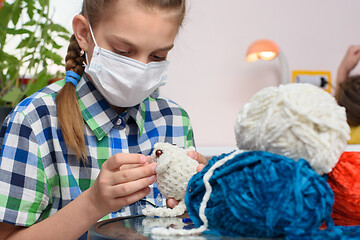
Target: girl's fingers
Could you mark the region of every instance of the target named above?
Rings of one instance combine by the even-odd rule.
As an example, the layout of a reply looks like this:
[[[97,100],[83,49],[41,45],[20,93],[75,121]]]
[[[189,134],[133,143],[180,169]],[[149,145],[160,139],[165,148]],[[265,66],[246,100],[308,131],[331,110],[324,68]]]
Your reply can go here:
[[[150,163],[150,156],[146,156],[146,160],[145,164],[125,164],[120,167],[120,170],[124,170],[134,168],[140,167],[142,166]]]
[[[151,190],[149,189],[151,188],[147,187],[143,189],[141,189],[141,190],[124,197],[120,197],[114,200],[120,203],[119,205],[122,206],[127,206],[133,203],[142,199],[149,194]]]
[[[205,165],[207,164],[207,160],[206,157],[205,157],[201,154],[195,151],[189,151],[188,154],[188,156],[194,159],[195,160],[196,160],[201,164],[205,164]]]
[[[145,164],[125,164],[127,165],[122,165],[119,170],[124,170],[140,167],[141,167]]]
[[[115,171],[120,169],[121,166],[128,164],[145,164],[148,160],[148,158],[146,156],[139,154],[117,153],[119,154],[116,154],[111,157],[106,161],[105,162],[102,167],[104,167],[108,169],[109,170]]]
[[[196,171],[199,172],[203,170],[205,166],[204,164],[199,164],[197,167]]]
[[[166,200],[166,203],[169,208],[173,208],[179,204],[179,201],[178,201],[173,198],[170,198]]]
[[[142,189],[148,188],[148,186],[152,184],[156,181],[156,177],[155,175],[151,175],[153,176],[143,178],[135,181],[125,183],[112,186],[112,190],[114,194],[115,198],[123,197],[132,195],[138,192],[144,190]]]
[[[110,185],[116,185],[124,183],[126,183],[150,177],[156,174],[156,163],[152,163],[152,164],[145,165],[140,167],[122,170],[115,172],[111,175],[111,180]]]

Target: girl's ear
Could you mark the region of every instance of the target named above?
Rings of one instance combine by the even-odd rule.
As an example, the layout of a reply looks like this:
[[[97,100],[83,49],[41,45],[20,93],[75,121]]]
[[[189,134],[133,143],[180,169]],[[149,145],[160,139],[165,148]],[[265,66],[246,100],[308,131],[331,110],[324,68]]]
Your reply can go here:
[[[89,45],[91,41],[91,35],[89,27],[88,20],[82,15],[76,15],[73,20],[73,28],[74,34],[80,47],[83,51],[88,52],[89,48]]]

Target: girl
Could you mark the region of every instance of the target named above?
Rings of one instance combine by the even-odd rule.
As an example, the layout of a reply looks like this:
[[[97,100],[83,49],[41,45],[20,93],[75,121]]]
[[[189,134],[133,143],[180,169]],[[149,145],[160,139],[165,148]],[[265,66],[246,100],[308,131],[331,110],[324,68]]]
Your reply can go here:
[[[149,156],[155,142],[170,142],[184,148],[193,145],[193,135],[187,113],[174,102],[159,97],[154,91],[160,86],[165,84],[168,52],[172,49],[176,35],[184,17],[185,7],[185,0],[84,0],[81,14],[76,16],[73,21],[74,35],[71,39],[66,59],[66,68],[67,72],[65,80],[48,86],[20,103],[6,119],[0,131],[1,154],[0,159],[0,239],[71,239],[86,238],[86,232],[90,226],[100,219],[137,214],[148,204],[161,205],[162,201],[157,188],[152,185],[156,179],[155,170],[156,164],[149,164]],[[192,151],[192,156],[200,162],[204,162],[204,157]],[[167,203],[172,206],[177,203],[173,201]]]
[[[350,139],[348,140],[348,144],[360,144],[360,106],[359,104],[360,96],[359,92],[360,88],[360,75],[354,75],[350,76],[351,71],[357,66],[360,60],[360,45],[350,45],[341,63],[338,68],[336,82],[335,97],[339,105],[345,107],[346,111],[348,124],[350,125]]]

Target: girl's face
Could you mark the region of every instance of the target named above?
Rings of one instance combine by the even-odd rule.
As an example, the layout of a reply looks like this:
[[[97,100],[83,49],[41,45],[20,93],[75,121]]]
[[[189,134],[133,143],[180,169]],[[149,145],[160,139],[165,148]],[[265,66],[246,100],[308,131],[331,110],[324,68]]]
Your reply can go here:
[[[114,8],[108,11],[106,16],[102,17],[93,29],[94,33],[95,39],[99,47],[104,48],[118,54],[132,58],[144,63],[166,60],[168,53],[172,48],[174,44],[174,40],[178,31],[178,26],[170,19],[171,15],[165,11],[157,10],[150,10],[138,5],[135,0],[122,0],[115,4]],[[89,59],[91,59],[93,50],[95,44],[89,32],[86,48],[83,48],[88,54]]]

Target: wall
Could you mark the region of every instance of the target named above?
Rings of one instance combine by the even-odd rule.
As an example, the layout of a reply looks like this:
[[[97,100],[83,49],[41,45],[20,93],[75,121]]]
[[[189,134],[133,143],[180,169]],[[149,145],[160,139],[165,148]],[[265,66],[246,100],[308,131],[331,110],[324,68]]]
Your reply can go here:
[[[244,57],[248,45],[255,40],[262,38],[268,38],[277,42],[287,59],[290,70],[325,70],[330,71],[333,79],[336,75],[337,67],[350,44],[360,44],[360,13],[360,1],[350,0],[304,0],[300,1],[278,0],[225,0],[190,0],[189,5],[188,15],[177,39],[175,47],[170,56],[170,64],[168,84],[160,90],[163,95],[170,97],[186,109],[190,115],[194,130],[197,145],[203,148],[209,146],[228,147],[235,146],[233,127],[237,114],[244,103],[256,92],[264,87],[277,85],[280,72],[278,61],[249,63],[245,62]],[[58,18],[70,26],[72,16],[78,12],[81,4],[80,0],[70,0],[57,1],[51,0],[57,7],[56,18],[61,8],[62,15]]]

